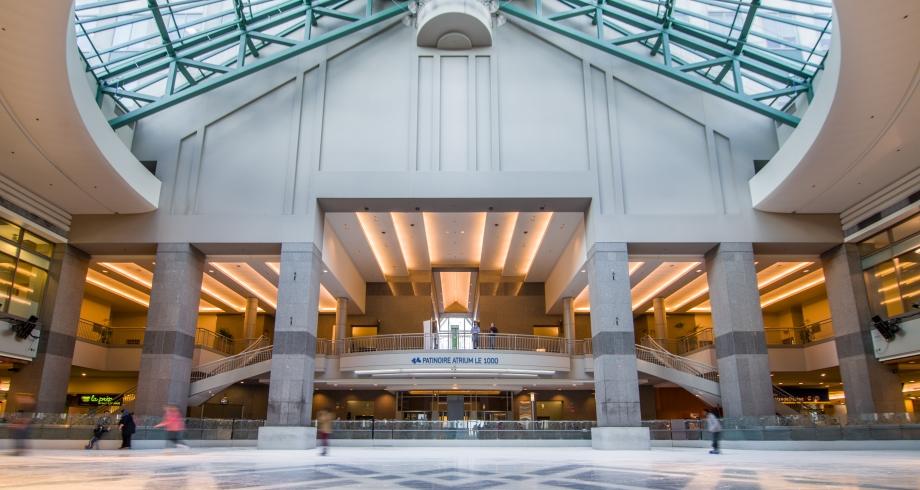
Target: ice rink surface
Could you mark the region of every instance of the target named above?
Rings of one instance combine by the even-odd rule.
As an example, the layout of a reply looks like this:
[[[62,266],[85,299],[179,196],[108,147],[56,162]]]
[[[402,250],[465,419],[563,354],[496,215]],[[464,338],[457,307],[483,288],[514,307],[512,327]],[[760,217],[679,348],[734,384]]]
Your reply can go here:
[[[585,448],[333,448],[325,458],[316,451],[261,451],[254,449],[219,449],[103,451],[32,450],[24,456],[0,456],[0,488],[34,489],[51,488],[110,490],[116,489],[295,488],[464,489],[504,488],[509,489],[552,488],[592,489],[629,488],[680,489],[710,488],[748,490],[766,489],[819,488],[920,489],[920,451],[755,451],[729,450],[720,455],[710,455],[706,449],[654,449],[650,451],[601,452]]]

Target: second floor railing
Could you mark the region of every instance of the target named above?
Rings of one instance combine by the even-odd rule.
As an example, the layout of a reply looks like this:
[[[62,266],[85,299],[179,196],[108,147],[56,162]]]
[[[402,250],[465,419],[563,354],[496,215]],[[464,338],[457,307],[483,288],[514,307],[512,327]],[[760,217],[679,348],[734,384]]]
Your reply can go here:
[[[135,347],[141,347],[144,341],[145,327],[112,327],[99,324],[82,318],[78,324],[76,337],[85,341],[108,346]],[[234,339],[204,328],[197,328],[195,335],[195,345],[229,355],[237,354],[251,345],[256,339]]]
[[[794,327],[767,327],[763,329],[767,346],[801,346],[833,337],[833,327],[830,318],[822,321]],[[676,339],[654,339],[669,351],[681,355],[714,346],[715,336],[712,327],[706,327]]]
[[[338,352],[344,354],[381,351],[412,350],[496,350],[540,352],[566,354],[571,352],[571,344],[566,338],[512,334],[496,334],[482,333],[478,334],[446,332],[440,333],[397,334],[346,338],[337,343]]]

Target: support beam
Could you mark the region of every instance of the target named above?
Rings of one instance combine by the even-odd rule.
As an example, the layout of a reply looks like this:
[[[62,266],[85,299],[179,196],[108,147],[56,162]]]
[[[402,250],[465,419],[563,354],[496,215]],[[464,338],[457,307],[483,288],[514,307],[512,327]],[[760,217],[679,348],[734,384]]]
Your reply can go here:
[[[705,255],[719,373],[719,381],[723,408],[725,417],[767,416],[775,413],[769,365],[752,243],[722,243]]]

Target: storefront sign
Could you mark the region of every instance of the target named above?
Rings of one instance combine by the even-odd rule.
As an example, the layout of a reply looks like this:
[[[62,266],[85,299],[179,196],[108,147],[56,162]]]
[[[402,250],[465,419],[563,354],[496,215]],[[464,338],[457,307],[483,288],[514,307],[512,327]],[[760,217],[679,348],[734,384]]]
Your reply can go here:
[[[83,406],[121,406],[122,402],[119,398],[117,394],[77,394],[78,405]]]
[[[437,365],[460,366],[500,365],[500,357],[474,356],[417,356],[412,358],[411,363],[414,365]]]

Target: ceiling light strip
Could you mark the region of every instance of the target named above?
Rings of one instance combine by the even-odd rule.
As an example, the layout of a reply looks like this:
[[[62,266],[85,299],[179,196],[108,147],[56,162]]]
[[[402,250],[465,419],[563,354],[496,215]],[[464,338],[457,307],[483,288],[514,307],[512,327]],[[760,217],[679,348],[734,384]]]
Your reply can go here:
[[[393,275],[394,269],[388,262],[382,251],[384,247],[378,235],[374,233],[373,216],[369,213],[364,213],[360,212],[355,214],[367,241],[384,278]]]
[[[646,295],[639,300],[635,301],[632,306],[633,310],[644,304],[648,301],[655,297],[691,270],[700,265],[700,262],[691,262],[686,264],[682,267],[675,267],[673,271]],[[658,267],[664,267],[664,263],[662,265]],[[636,287],[641,286],[641,282]]]
[[[224,263],[213,262],[209,264],[214,267],[249,292],[274,309],[277,306],[276,299],[268,296],[261,291],[253,284],[238,274]]]

